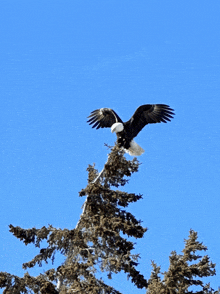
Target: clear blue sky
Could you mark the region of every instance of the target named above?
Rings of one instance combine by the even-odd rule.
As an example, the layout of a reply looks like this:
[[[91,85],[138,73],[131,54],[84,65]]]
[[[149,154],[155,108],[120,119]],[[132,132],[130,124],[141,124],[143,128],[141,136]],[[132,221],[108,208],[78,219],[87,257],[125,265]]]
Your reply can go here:
[[[154,260],[164,271],[168,269],[170,251],[175,250],[180,253],[191,228],[198,232],[199,238],[210,249],[206,252],[216,264],[217,275],[209,280],[213,288],[220,286],[220,233],[220,179],[219,175],[220,153],[219,119],[220,97],[220,2],[199,0],[147,1],[113,0],[99,1],[49,0],[45,1],[7,0],[0,3],[0,70],[1,166],[0,172],[1,206],[0,270],[23,276],[22,263],[31,260],[37,252],[31,244],[27,247],[7,231],[9,223],[26,228],[46,226],[50,224],[56,227],[73,229],[78,221],[84,199],[78,197],[78,192],[87,185],[87,165],[95,162],[100,171],[107,159],[107,151],[103,143],[114,144],[116,136],[108,129],[95,131],[86,122],[86,118],[92,110],[103,107],[113,108],[124,120],[128,120],[139,105],[145,104],[164,103],[175,109],[176,115],[172,123],[147,126],[139,135],[136,140],[146,151],[139,159],[142,164],[125,189],[130,192],[142,193],[144,199],[128,208],[149,229],[143,240],[137,240],[136,252],[142,254],[139,268],[148,279],[150,275],[150,260]],[[131,283],[127,281],[124,274],[111,283],[116,289],[125,293],[134,293]],[[48,268],[44,266],[28,272],[34,275]],[[143,289],[134,292],[145,293]]]

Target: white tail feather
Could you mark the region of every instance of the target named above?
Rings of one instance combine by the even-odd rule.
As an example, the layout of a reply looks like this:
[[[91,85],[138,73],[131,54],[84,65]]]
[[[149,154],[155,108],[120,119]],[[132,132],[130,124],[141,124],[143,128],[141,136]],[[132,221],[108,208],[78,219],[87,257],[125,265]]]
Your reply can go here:
[[[145,152],[144,149],[142,149],[133,139],[130,143],[130,147],[129,149],[125,149],[125,153],[126,151],[129,155],[134,156],[139,156]]]

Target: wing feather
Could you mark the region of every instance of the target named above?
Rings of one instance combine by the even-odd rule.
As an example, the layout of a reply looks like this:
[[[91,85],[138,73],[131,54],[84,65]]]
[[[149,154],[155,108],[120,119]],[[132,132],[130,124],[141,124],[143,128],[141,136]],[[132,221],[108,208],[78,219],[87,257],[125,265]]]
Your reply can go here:
[[[138,107],[131,119],[125,123],[124,122],[125,127],[129,132],[132,138],[134,138],[142,129],[145,125],[153,123],[159,123],[161,122],[166,123],[172,119],[175,114],[173,109],[171,109],[168,105],[162,104],[155,104],[153,105],[149,104],[148,104]]]
[[[104,128],[110,128],[114,123],[118,122],[122,122],[121,118],[117,115],[115,111],[109,108],[103,108],[92,111],[91,114],[87,117],[89,118],[87,122],[90,124],[88,125],[92,125],[92,128],[97,128],[95,129]]]

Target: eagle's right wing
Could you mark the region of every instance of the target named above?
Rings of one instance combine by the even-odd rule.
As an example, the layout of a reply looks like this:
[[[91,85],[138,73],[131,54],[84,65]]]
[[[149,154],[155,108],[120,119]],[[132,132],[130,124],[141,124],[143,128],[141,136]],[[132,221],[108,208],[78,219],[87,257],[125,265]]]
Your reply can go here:
[[[121,118],[115,113],[115,111],[109,108],[103,108],[92,111],[91,114],[88,116],[89,120],[87,121],[91,126],[92,124],[92,128],[97,128],[95,129],[104,128],[110,128],[114,123],[119,122],[123,123],[122,122]]]
[[[165,123],[173,118],[174,114],[174,110],[169,107],[168,105],[162,104],[155,104],[153,105],[149,104],[148,104],[138,107],[131,119],[125,123],[125,126],[129,128],[130,135],[134,138],[141,131],[145,125],[155,123],[161,123],[161,122]]]

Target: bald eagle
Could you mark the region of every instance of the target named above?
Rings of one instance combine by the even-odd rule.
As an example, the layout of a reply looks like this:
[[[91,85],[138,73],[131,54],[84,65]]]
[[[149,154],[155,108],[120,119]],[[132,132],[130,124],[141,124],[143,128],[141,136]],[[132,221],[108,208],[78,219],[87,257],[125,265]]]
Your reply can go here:
[[[161,123],[159,122],[167,123],[167,121],[170,121],[174,114],[174,110],[167,105],[163,104],[158,104],[150,105],[152,104],[147,104],[141,106],[137,108],[131,119],[124,123],[114,110],[109,108],[103,108],[92,111],[87,122],[94,128],[98,129],[101,128],[111,128],[111,133],[115,132],[117,136],[117,144],[120,148],[124,148],[126,152],[133,156],[141,155],[145,151],[132,139],[137,136],[139,132],[143,129],[145,125],[153,123]]]

